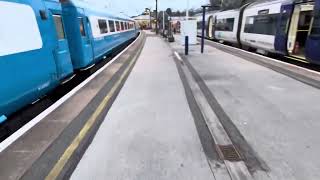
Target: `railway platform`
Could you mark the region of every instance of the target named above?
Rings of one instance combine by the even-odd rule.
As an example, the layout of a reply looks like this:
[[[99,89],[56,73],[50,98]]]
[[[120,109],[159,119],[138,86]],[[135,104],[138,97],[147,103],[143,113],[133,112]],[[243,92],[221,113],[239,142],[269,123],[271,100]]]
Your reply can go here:
[[[152,36],[147,38],[144,48],[131,74],[105,119],[92,143],[84,155],[70,179],[118,179],[213,179],[214,177],[208,165],[205,154],[204,155],[191,112],[184,94],[184,90],[173,58],[171,48],[159,37]]]
[[[184,48],[179,42],[171,43],[151,32],[145,31],[139,38],[108,64],[39,116],[0,144],[0,161],[5,163],[0,163],[0,179],[76,179],[145,179],[262,180],[316,180],[320,175],[320,161],[318,154],[320,147],[318,132],[320,125],[318,114],[320,109],[319,73],[299,68],[255,54],[249,54],[233,48],[207,41],[205,47],[205,52],[201,54],[199,44],[190,47],[189,56],[184,55]]]

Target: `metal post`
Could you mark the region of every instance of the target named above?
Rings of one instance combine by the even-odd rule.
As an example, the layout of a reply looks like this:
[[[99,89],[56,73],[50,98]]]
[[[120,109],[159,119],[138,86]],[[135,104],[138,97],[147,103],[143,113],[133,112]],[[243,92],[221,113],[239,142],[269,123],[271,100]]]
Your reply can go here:
[[[186,15],[186,19],[188,22],[189,18],[189,0],[187,0],[187,4]]]
[[[149,10],[149,26],[150,30],[152,30],[152,26],[151,17],[151,7]]]
[[[188,55],[189,47],[189,37],[187,36],[185,36],[185,55]]]
[[[202,30],[201,45],[201,53],[205,52],[204,51],[204,39],[205,25],[205,15],[206,7],[204,6],[202,6],[203,10],[202,19]]]
[[[158,0],[156,0],[156,17],[155,15],[156,21],[156,34],[158,34]]]
[[[163,10],[163,23],[162,21],[163,25],[163,33],[165,29],[165,12]]]

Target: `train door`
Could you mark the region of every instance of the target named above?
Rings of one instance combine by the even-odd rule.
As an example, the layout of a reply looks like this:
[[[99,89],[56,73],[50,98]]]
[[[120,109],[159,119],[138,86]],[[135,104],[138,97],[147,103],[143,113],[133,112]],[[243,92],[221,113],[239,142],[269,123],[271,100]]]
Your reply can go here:
[[[92,60],[93,58],[93,48],[91,43],[90,36],[89,37],[91,27],[89,21],[90,20],[86,17],[78,17],[79,26],[81,38],[82,43],[83,47],[84,55],[85,56],[84,58],[88,60]]]
[[[92,61],[94,53],[93,52],[93,46],[90,37],[91,32],[91,28],[89,20],[90,19],[86,17],[83,9],[78,8],[78,14],[79,12],[77,19],[78,19],[78,23],[77,24],[80,31],[81,41],[83,52],[83,59],[87,60],[85,61],[87,62]]]
[[[306,43],[306,58],[314,63],[320,64],[320,50],[319,52],[320,46],[320,0],[317,0],[315,6],[314,10],[314,14],[312,26],[311,31]]]
[[[54,55],[56,62],[57,69],[58,75],[59,80],[63,80],[73,73],[73,68],[70,55],[68,43],[64,27],[63,19],[60,13],[53,11],[52,12],[52,16],[54,23],[57,41],[57,45],[54,51]]]
[[[287,46],[289,55],[296,57],[300,59],[306,59],[305,52],[305,50],[306,42],[310,32],[314,6],[313,4],[297,4],[294,9],[291,21],[290,29],[289,30],[288,41]]]
[[[286,55],[288,54],[287,50],[288,32],[289,27],[290,23],[290,17],[291,17],[293,12],[294,6],[293,4],[288,4],[290,5],[285,5],[281,7],[280,16],[278,17],[276,34],[275,39],[275,50],[278,52],[284,54],[282,55]]]
[[[213,20],[213,16],[210,16],[208,20],[207,35],[208,38],[212,39],[213,37],[213,25],[214,27]]]

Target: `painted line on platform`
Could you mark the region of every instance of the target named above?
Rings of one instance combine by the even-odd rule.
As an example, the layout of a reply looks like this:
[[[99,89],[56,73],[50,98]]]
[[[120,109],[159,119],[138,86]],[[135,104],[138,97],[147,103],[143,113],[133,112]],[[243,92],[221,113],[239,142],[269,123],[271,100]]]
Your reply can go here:
[[[101,68],[92,75],[85,80],[80,84],[73,89],[48,108],[33,119],[22,127],[21,128],[6,139],[0,143],[0,152],[4,151],[7,147],[8,147],[23,135],[42,120],[56,109],[62,104],[72,97],[75,94],[83,87],[87,84],[93,79],[97,76],[108,67],[116,60],[134,44],[137,40],[141,38],[141,32],[138,37],[127,47],[116,56],[114,58]]]
[[[57,179],[64,167],[73,154],[79,146],[83,139],[84,139],[91,128],[95,123],[105,108],[108,104],[110,100],[116,92],[119,87],[120,87],[122,82],[129,73],[130,70],[133,66],[136,60],[132,60],[126,69],[118,80],[107,95],[99,105],[95,111],[89,119],[76,137],[64,152],[45,179],[46,180],[50,180]]]
[[[176,56],[179,61],[183,62],[183,61],[178,52],[176,51],[174,51],[175,56]]]

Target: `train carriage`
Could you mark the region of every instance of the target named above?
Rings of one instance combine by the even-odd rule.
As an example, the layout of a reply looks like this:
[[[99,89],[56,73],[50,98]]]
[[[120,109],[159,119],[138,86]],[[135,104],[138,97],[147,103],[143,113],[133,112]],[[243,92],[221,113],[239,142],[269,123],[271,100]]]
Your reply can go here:
[[[0,69],[1,84],[0,89],[0,116],[4,117],[14,112],[27,104],[37,100],[39,97],[43,96],[67,78],[73,74],[73,71],[68,44],[63,33],[63,21],[60,14],[62,10],[60,4],[51,3],[47,4],[42,1],[18,0],[0,0],[0,7]]]
[[[254,3],[250,5],[245,9],[243,13],[241,31],[240,36],[240,40],[242,45],[251,47],[259,49],[261,51],[276,52],[275,45],[275,37],[277,30],[277,23],[281,8],[284,3],[288,3],[288,1],[278,0],[276,1],[270,1],[262,3]]]
[[[320,53],[318,54],[313,50],[319,49],[319,45],[320,39],[316,36],[319,36],[319,32],[317,32],[317,25],[319,10],[319,0],[315,1],[304,1],[294,2],[287,4],[282,5],[281,8],[275,41],[275,49],[279,52],[292,58],[299,60],[305,60],[313,63],[320,64]]]
[[[314,2],[301,2],[297,3],[291,0],[274,0],[276,1],[271,1],[255,3],[251,5],[244,11],[243,20],[243,25],[241,31],[241,43],[267,52],[277,53],[301,59],[306,59],[306,49],[307,41],[311,33],[314,10]]]
[[[86,69],[91,67],[114,49],[125,42],[135,37],[137,32],[132,19],[121,15],[114,16],[114,15],[107,13],[107,9],[95,8],[88,8],[87,4],[80,1],[72,0],[68,1],[64,1],[62,5],[64,13],[64,18],[66,22],[66,30],[68,35],[68,40],[70,44],[71,58],[75,69]]]
[[[2,83],[0,87],[0,123],[7,119],[5,118],[28,104],[36,101],[61,84],[71,79],[78,70],[88,69],[117,47],[133,38],[137,36],[138,31],[133,20],[120,14],[114,15],[107,13],[108,10],[97,7],[88,8],[88,5],[78,0],[44,0],[40,1],[24,0],[0,0],[0,75]]]
[[[243,21],[240,37],[242,45],[243,44],[257,49],[258,52],[266,54],[271,52],[283,55],[296,60],[301,60],[319,64],[319,56],[314,54],[314,49],[318,47],[317,30],[317,15],[318,11],[316,8],[314,1],[304,1],[282,0],[276,0],[272,1],[267,1],[254,3],[245,9],[242,21]]]
[[[224,42],[228,42],[234,44],[238,44],[237,34],[238,30],[238,26],[240,18],[240,9],[234,9],[236,10],[231,10],[219,12],[215,14],[216,18],[214,36],[217,40]]]
[[[320,51],[314,51],[320,48],[320,0],[265,0],[245,5],[239,9],[230,10],[214,13],[215,20],[213,29],[214,33],[214,39],[223,42],[228,42],[244,49],[253,49],[260,53],[265,54],[273,53],[285,56],[296,60],[308,62],[316,64],[320,64]],[[206,29],[209,28],[208,23],[206,23]],[[208,38],[208,34],[204,35]]]

